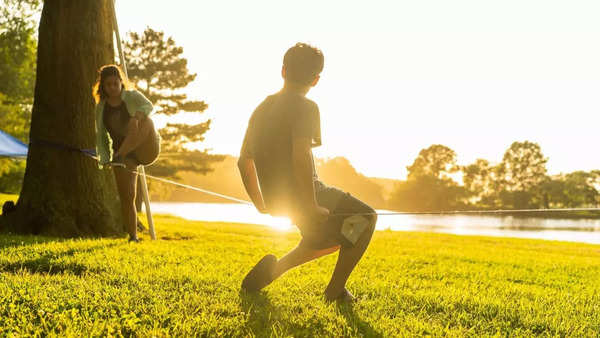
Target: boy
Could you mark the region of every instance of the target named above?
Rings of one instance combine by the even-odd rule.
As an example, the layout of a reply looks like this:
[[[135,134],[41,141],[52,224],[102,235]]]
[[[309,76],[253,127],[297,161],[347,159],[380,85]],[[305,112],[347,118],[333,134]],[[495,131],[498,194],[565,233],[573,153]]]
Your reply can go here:
[[[242,147],[238,164],[244,185],[253,203],[261,213],[289,216],[300,230],[303,238],[298,246],[279,260],[273,255],[264,256],[242,281],[242,289],[251,292],[259,291],[290,269],[340,249],[338,260],[330,282],[325,291],[325,299],[350,302],[355,298],[345,287],[346,281],[367,248],[375,228],[376,215],[373,209],[350,195],[335,188],[326,186],[317,179],[311,148],[321,145],[319,108],[315,103],[305,97],[310,88],[317,84],[325,61],[321,51],[307,44],[298,43],[286,52],[281,73],[285,83],[281,91],[266,98],[256,109],[250,119]]]

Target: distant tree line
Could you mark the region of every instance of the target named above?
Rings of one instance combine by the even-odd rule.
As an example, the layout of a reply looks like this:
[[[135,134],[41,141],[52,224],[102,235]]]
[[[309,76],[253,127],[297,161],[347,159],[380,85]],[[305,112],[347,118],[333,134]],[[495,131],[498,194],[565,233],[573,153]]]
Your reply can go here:
[[[600,203],[600,194],[598,190],[600,183],[600,169],[588,172],[582,171],[549,176],[546,167],[547,159],[543,154],[539,145],[528,141],[513,143],[505,152],[501,162],[495,165],[484,159],[477,159],[474,163],[462,166],[456,163],[456,153],[451,149],[442,145],[434,145],[422,150],[412,164],[407,167],[408,175],[406,180],[398,182],[388,201],[388,207],[393,210],[414,211],[493,209],[565,208],[582,207],[597,207]]]
[[[452,149],[442,145],[434,145],[422,150],[411,165],[407,167],[408,173],[406,180],[399,180],[368,177],[356,171],[348,159],[341,157],[317,160],[316,165],[319,178],[327,184],[341,188],[377,209],[417,212],[428,211],[512,209],[596,207],[600,204],[600,169],[589,172],[582,171],[548,176],[546,168],[547,159],[543,155],[538,144],[525,141],[513,143],[506,151],[500,163],[492,164],[488,160],[478,159],[468,165],[457,165],[456,154]],[[215,165],[214,172],[203,175],[192,172],[182,172],[182,180],[189,184],[238,198],[247,198],[240,180],[235,157],[227,155],[222,163]],[[154,198],[176,201],[199,202],[228,202],[222,199],[181,188],[172,188],[169,193]],[[586,215],[562,214],[561,217],[581,217]]]

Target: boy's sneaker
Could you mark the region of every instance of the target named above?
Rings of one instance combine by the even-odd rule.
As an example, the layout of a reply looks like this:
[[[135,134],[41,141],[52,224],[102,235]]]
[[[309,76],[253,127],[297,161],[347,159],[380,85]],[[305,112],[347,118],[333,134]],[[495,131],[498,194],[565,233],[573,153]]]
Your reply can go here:
[[[263,257],[251,270],[244,279],[242,283],[242,289],[248,292],[257,292],[272,282],[273,273],[277,259],[274,255],[270,254]]]
[[[342,292],[336,297],[332,299],[331,299],[326,296],[326,300],[329,302],[333,302],[334,301],[338,303],[339,304],[349,304],[353,303],[356,299],[345,287]]]

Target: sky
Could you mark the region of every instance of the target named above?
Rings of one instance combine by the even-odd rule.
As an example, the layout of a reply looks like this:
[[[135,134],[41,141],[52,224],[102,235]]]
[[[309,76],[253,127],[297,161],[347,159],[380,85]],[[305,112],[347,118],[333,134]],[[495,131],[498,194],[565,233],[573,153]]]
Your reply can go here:
[[[548,159],[547,167],[550,174],[580,170],[600,169],[600,158],[597,154],[600,120],[600,7],[600,1],[508,0],[499,1],[477,0],[362,1],[312,0],[297,1],[277,0],[262,1],[117,0],[117,16],[122,37],[129,31],[141,32],[147,27],[163,31],[183,47],[190,71],[198,76],[185,90],[190,98],[204,100],[210,105],[206,112],[197,116],[179,116],[178,122],[196,123],[211,118],[212,124],[202,145],[213,153],[237,155],[252,111],[266,96],[278,91],[283,84],[280,72],[284,52],[297,42],[307,42],[321,49],[325,57],[325,65],[319,84],[306,95],[320,106],[323,146],[313,149],[316,157],[346,156],[360,173],[372,177],[405,178],[407,169],[421,150],[433,144],[443,144],[456,151],[459,164],[468,165],[480,157],[497,164],[513,141],[537,142]]]

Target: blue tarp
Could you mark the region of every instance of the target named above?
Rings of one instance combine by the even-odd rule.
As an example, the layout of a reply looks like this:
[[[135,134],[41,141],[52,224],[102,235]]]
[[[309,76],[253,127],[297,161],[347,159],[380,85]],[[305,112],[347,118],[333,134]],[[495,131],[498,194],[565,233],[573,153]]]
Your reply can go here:
[[[27,145],[26,145],[17,139],[6,133],[0,130],[0,157],[4,156],[5,157],[26,157],[27,155],[28,149]]]

